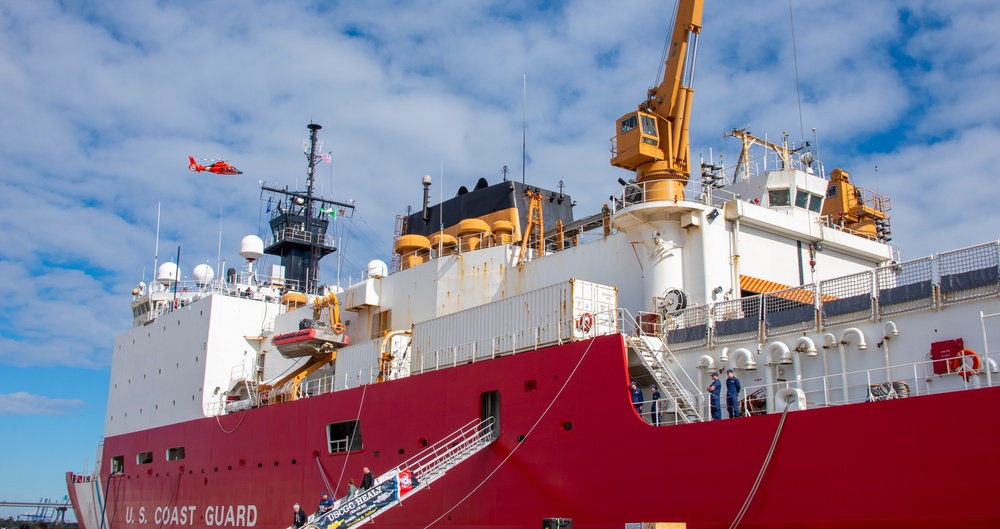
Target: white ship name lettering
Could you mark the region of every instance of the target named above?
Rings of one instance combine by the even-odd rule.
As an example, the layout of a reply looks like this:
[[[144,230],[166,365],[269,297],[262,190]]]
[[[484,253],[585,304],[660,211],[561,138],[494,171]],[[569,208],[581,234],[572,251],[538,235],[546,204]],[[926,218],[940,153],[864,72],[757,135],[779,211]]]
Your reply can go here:
[[[154,511],[154,515],[153,522],[159,525],[193,525],[195,506],[175,506],[173,507],[157,507]],[[140,522],[145,524],[144,507],[140,509]]]
[[[228,505],[208,506],[205,511],[205,525],[211,526],[255,527],[257,520],[257,510],[255,505]]]

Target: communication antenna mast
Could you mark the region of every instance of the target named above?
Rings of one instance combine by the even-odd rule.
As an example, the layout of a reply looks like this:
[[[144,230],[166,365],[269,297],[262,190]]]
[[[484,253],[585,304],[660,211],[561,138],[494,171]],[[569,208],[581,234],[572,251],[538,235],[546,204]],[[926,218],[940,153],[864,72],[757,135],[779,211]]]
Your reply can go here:
[[[317,132],[322,128],[320,124],[310,123],[307,127],[310,131],[308,151],[307,154],[308,159],[307,182],[307,194],[305,207],[306,217],[306,232],[311,234],[312,246],[312,250],[309,258],[307,284],[313,286],[317,284],[318,280],[319,262],[318,253],[318,239],[317,235],[313,229],[313,222],[312,207],[314,186],[315,182],[314,178],[314,174],[316,162],[316,152],[322,148],[322,142],[317,139]]]

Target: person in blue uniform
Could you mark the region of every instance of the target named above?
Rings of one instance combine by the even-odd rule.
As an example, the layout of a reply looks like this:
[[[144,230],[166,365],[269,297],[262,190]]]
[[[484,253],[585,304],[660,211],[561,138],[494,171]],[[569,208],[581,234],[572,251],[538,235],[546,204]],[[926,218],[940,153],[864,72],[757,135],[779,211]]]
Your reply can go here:
[[[727,412],[730,419],[738,416],[738,396],[741,389],[741,384],[738,378],[734,376],[734,371],[728,368],[727,373],[726,385],[727,391]]]
[[[660,403],[661,395],[656,384],[651,386],[651,409],[652,423],[655,427],[660,425]]]
[[[721,390],[722,384],[719,379],[719,374],[716,372],[712,372],[710,376],[712,377],[712,384],[706,388],[710,395],[710,399],[711,415],[713,420],[721,420],[722,418],[720,402]]]
[[[634,407],[637,413],[641,415],[642,410],[643,400],[643,395],[641,389],[638,388],[637,383],[633,380],[630,386],[631,399]]]
[[[321,493],[321,499],[319,505],[318,514],[322,514],[327,512],[333,508],[334,500],[330,498],[326,491]]]

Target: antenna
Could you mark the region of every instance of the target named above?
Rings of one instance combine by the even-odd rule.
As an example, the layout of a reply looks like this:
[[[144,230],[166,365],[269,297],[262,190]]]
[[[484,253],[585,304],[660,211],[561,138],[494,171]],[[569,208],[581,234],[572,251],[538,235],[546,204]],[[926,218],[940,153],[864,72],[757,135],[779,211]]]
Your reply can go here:
[[[525,184],[526,148],[526,74],[523,74],[523,105],[522,109],[523,113],[522,148],[522,184]]]
[[[306,232],[311,237],[312,243],[308,266],[308,273],[306,279],[308,291],[314,292],[318,282],[319,260],[317,256],[319,252],[318,245],[318,236],[313,230],[313,221],[312,208],[314,184],[314,173],[316,162],[316,152],[323,144],[317,140],[317,131],[322,128],[320,124],[311,123],[306,127],[310,130],[309,143],[307,181],[307,194],[305,207],[306,227]]]
[[[222,260],[221,257],[222,233],[223,204],[222,200],[220,200],[220,210],[219,233],[218,251],[217,260],[217,268],[220,272],[221,276],[224,272],[221,267]]]
[[[791,33],[792,40],[793,60],[796,83],[796,90],[798,105],[798,109],[800,125],[800,138],[804,137],[804,130],[802,114],[801,93],[799,82],[799,74],[797,64],[797,56],[794,29],[794,22],[792,10],[792,0],[789,0],[789,9]]]
[[[157,273],[158,255],[158,248],[159,236],[160,224],[161,202],[158,202],[157,211],[156,233],[155,237],[154,254],[153,279],[155,281]]]

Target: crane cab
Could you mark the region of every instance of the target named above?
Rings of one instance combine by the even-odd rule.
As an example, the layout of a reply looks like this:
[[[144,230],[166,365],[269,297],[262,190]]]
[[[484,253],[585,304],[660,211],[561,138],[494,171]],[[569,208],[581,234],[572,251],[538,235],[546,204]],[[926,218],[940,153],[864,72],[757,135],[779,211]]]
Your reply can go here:
[[[647,163],[663,159],[663,154],[661,149],[656,116],[642,111],[638,111],[627,114],[618,120],[616,137],[612,138],[612,154],[611,165],[629,170],[633,170]]]

